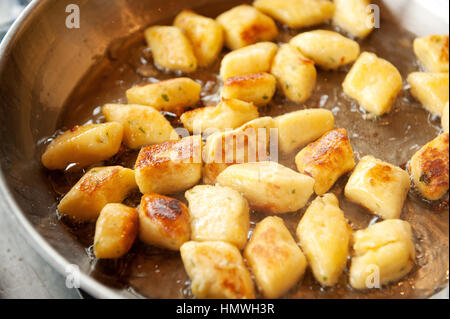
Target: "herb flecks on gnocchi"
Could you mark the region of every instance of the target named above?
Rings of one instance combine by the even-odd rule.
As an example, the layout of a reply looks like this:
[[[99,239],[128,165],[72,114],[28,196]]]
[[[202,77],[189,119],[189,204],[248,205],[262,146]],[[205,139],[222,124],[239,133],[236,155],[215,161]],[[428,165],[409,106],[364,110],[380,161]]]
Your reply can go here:
[[[221,241],[230,243],[242,250],[245,246],[250,225],[249,206],[245,198],[238,192],[228,187],[212,186],[202,185],[204,186],[197,186],[186,192],[185,196],[189,203],[189,209],[191,221],[192,235],[192,240],[200,242],[207,241]]]
[[[413,45],[415,54],[427,72],[449,72],[449,35],[432,35],[430,36],[415,39]]]
[[[335,32],[324,30],[314,30],[316,31],[305,32],[298,35],[291,40],[289,43],[299,49],[303,55],[312,60],[319,66],[324,69],[328,69],[335,70],[342,66],[352,63],[357,59],[360,53],[360,47],[358,43]]]
[[[179,28],[172,26],[154,26],[145,30],[145,38],[152,53],[155,65],[159,68],[168,71],[188,73],[194,72],[197,69],[198,63],[191,44],[184,32]]]
[[[104,207],[110,203],[121,203],[129,194],[129,193],[137,188],[136,184],[134,171],[120,166],[114,166],[110,167],[97,167],[88,171],[78,182],[64,197],[58,206],[58,210],[60,213],[78,221],[91,221],[96,219]]]
[[[126,92],[128,103],[150,106],[160,111],[165,111],[175,113],[178,115],[184,112],[184,109],[195,106],[200,101],[201,85],[189,78],[176,78],[173,79],[131,88]]]
[[[332,18],[335,10],[333,2],[326,0],[317,0],[313,1],[307,0],[256,0],[253,5],[258,9],[291,28],[300,28],[309,27],[323,23]]]
[[[162,194],[173,194],[190,188],[197,184],[201,178],[202,172],[202,140],[201,136],[193,136],[184,138],[179,141],[166,142],[162,144],[154,145],[142,148],[139,154],[135,165],[136,181],[142,194],[147,194],[155,193]]]
[[[370,0],[334,0],[335,8],[335,12],[333,18],[333,24],[337,26],[344,31],[350,34],[351,36],[363,39],[369,35],[373,31],[375,24],[374,18],[370,6]]]
[[[339,203],[337,197],[333,194],[327,194],[322,197],[317,197],[308,208],[301,220],[297,228],[297,236],[315,277],[318,282],[323,286],[332,286],[336,285],[346,266],[349,255],[349,251],[352,234],[352,229],[345,217],[343,212],[339,207]]]
[[[224,32],[220,24],[214,20],[197,14],[190,10],[184,10],[175,18],[174,25],[184,31],[192,44],[194,52],[200,67],[206,67],[213,63],[217,58],[222,50],[224,39]]]
[[[274,21],[268,16],[259,11],[253,7],[248,5],[241,5],[236,7],[235,7],[217,17],[217,21],[221,24],[225,32],[225,45],[231,50],[238,49],[259,42],[274,40],[278,34],[278,30]]]
[[[410,181],[408,173],[402,169],[398,167],[375,158],[371,156],[365,156],[358,164],[350,178],[345,188],[345,195],[349,200],[366,208],[374,214],[384,219],[396,219],[400,217],[403,208],[404,202],[410,189]]]
[[[290,289],[300,281],[304,274],[307,266],[307,262],[305,257],[281,218],[277,217],[267,217],[257,225],[247,246],[244,255],[255,278],[259,289],[265,298],[277,298],[281,297]]]
[[[449,133],[443,133],[422,148],[412,157],[409,168],[414,182],[420,193],[428,200],[438,200],[446,194],[449,188]]]
[[[128,253],[132,246],[138,234],[138,213],[136,209],[120,204],[107,204],[102,210],[96,223],[94,243],[94,252],[96,257],[100,259],[117,259],[122,257]]]
[[[255,299],[253,283],[250,274],[245,266],[243,259],[238,249],[234,246],[228,243],[218,241],[202,242],[194,242],[192,241],[184,244],[181,248],[181,255],[185,269],[191,280],[191,290],[195,297],[202,299]]]
[[[425,109],[434,115],[442,116],[444,108],[449,99],[449,73],[434,73],[414,72],[409,75],[407,80],[410,87],[411,94],[422,104]]]
[[[287,98],[292,101],[298,103],[305,102],[311,96],[316,84],[317,76],[317,72],[313,61],[307,58],[295,47],[289,44],[283,44],[279,49],[275,56],[271,70],[271,73],[278,79],[278,86]]]
[[[121,123],[113,122],[115,123],[93,124],[81,126],[76,126],[70,130],[59,136],[50,143],[42,156],[42,164],[47,168],[51,170],[64,170],[70,165],[76,165],[77,168],[82,168],[108,159],[116,154],[119,150],[122,142],[123,134],[123,127]]]
[[[139,237],[141,241],[147,244],[175,251],[178,251],[183,244],[190,240],[190,217],[188,209],[185,204],[176,199],[155,194],[147,194],[142,197],[139,209]]]
[[[354,254],[352,258],[350,270],[350,283],[353,288],[362,290],[370,288],[375,288],[377,284],[384,285],[400,280],[410,272],[415,263],[415,248],[413,240],[411,227],[409,223],[405,221],[394,219],[375,224],[366,229],[355,232],[353,236],[353,244]]]
[[[347,75],[343,84],[344,91],[347,95],[355,100],[368,112],[376,116],[380,116],[390,112],[398,95],[402,88],[402,77],[396,67],[386,60],[378,57],[374,53],[363,52]]]
[[[227,186],[236,190],[243,194],[253,209],[266,213],[281,214],[295,212],[304,207],[313,193],[314,181],[311,177],[296,172],[275,162],[259,162],[255,163],[248,163],[233,165],[225,169],[217,178],[217,183],[223,186]]]

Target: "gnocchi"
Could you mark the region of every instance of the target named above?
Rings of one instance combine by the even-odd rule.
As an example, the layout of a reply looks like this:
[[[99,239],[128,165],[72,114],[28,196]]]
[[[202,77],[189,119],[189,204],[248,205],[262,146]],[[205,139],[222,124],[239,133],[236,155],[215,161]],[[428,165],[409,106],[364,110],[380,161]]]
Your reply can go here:
[[[264,297],[273,299],[281,297],[291,288],[300,281],[304,274],[307,266],[307,262],[305,257],[281,218],[277,217],[267,217],[257,225],[247,246],[244,255],[252,272],[254,275],[258,286]]]
[[[269,41],[273,40],[278,34],[277,26],[273,20],[253,7],[248,5],[239,5],[224,13],[223,13],[217,17],[217,22],[222,25],[225,32],[225,45],[231,50],[235,50],[258,42]]]
[[[409,167],[413,181],[421,194],[428,200],[437,200],[443,197],[447,192],[449,188],[449,133],[443,133],[419,150],[411,159]]]
[[[266,213],[279,214],[294,212],[304,207],[313,193],[314,181],[311,177],[296,172],[275,162],[258,162],[256,163],[247,163],[234,165],[227,168],[217,177],[217,183],[222,186],[228,186],[242,193],[253,209]]]
[[[400,217],[404,202],[410,189],[410,181],[408,173],[402,169],[398,167],[382,161],[371,156],[365,156],[358,164],[350,178],[345,188],[345,195],[349,200],[366,208],[376,215],[384,219],[396,219]]]
[[[345,93],[350,97],[357,101],[366,111],[375,116],[380,116],[390,112],[398,95],[402,88],[402,77],[397,68],[388,61],[378,57],[374,53],[363,52],[360,56],[344,80],[343,87]]]
[[[218,241],[204,242],[194,242],[192,241],[184,244],[181,248],[181,255],[185,269],[191,280],[191,289],[195,297],[202,299],[255,299],[253,282],[240,254],[239,250],[234,246],[228,243]]]
[[[314,190],[317,195],[322,195],[329,191],[338,179],[343,175],[353,170],[355,166],[354,155],[346,129],[337,129],[327,133],[317,141],[309,145],[297,154],[295,160],[297,168],[299,172],[312,177],[315,181]]]
[[[191,229],[190,228],[190,217],[188,209],[185,204],[176,199],[155,194],[147,194],[142,197],[140,205],[138,209],[139,213],[139,237],[141,241],[147,244],[175,251],[178,251],[182,245],[190,240]]]
[[[178,115],[184,112],[184,109],[195,106],[200,101],[201,85],[189,78],[177,78],[173,79],[131,88],[126,92],[128,103],[144,105],[153,107],[159,111],[165,111],[175,113]]]
[[[41,158],[43,164],[47,169],[54,170],[64,170],[70,165],[76,165],[79,169],[108,159],[116,154],[119,150],[122,142],[123,134],[123,125],[114,121],[113,123],[97,124],[93,124],[81,126],[76,126],[70,130],[59,136],[49,144]]]
[[[278,86],[287,98],[292,101],[297,103],[301,103],[309,99],[316,85],[317,72],[313,61],[307,58],[295,47],[289,44],[283,44],[279,49],[274,59],[271,72],[278,80]]]
[[[373,30],[375,25],[374,17],[371,11],[370,4],[371,4],[369,0],[334,0],[335,8],[335,12],[333,18],[333,24],[337,26],[344,31],[350,34],[351,36],[363,39],[367,37]]]
[[[352,258],[349,277],[349,281],[351,286],[356,289],[366,289],[376,287],[378,277],[380,285],[385,285],[399,280],[406,276],[412,269],[415,263],[415,248],[412,236],[412,232],[410,224],[405,221],[394,219],[375,224],[366,229],[355,232],[353,236],[353,243],[354,255]]]
[[[155,65],[161,69],[171,71],[177,71],[185,73],[190,73],[196,71],[198,64],[190,41],[181,29],[173,26],[154,26],[145,30],[145,37],[148,45],[152,53]]]
[[[410,87],[411,94],[422,104],[425,109],[434,115],[442,116],[444,108],[449,99],[449,73],[430,73],[414,72],[409,75],[407,80]]]
[[[324,134],[334,128],[335,122],[334,116],[331,111],[323,109],[308,109],[285,114],[275,118],[276,126],[278,130],[279,140],[279,147],[281,152],[288,154],[309,143],[314,141],[319,138]]]
[[[207,241],[221,241],[231,243],[241,250],[243,249],[247,241],[247,235],[250,227],[249,206],[247,202],[240,193],[228,187],[212,186],[205,185],[201,186],[197,186],[186,192],[185,196],[189,203],[189,210],[191,218],[192,240],[200,242]]]
[[[333,194],[327,194],[321,197],[317,197],[308,208],[301,220],[297,228],[297,236],[316,280],[323,286],[332,286],[336,285],[346,266],[349,255],[349,251],[352,234],[352,229],[345,217],[343,212],[339,207],[339,203],[337,197]]]
[[[114,166],[110,167],[97,167],[89,170],[67,194],[63,198],[58,206],[58,211],[62,214],[78,221],[91,221],[96,219],[107,204],[112,203],[120,203],[128,196],[130,192],[136,189],[136,184],[134,171],[120,166]]]
[[[172,194],[183,191],[192,187],[200,181],[202,173],[202,140],[201,136],[193,136],[184,138],[179,141],[175,141],[167,142],[162,144],[149,146],[141,149],[136,162],[135,167],[136,181],[142,194],[147,194],[155,193],[162,194]]]
[[[431,72],[449,72],[449,35],[432,35],[430,36],[415,39],[413,45],[414,51],[416,55],[426,71]]]

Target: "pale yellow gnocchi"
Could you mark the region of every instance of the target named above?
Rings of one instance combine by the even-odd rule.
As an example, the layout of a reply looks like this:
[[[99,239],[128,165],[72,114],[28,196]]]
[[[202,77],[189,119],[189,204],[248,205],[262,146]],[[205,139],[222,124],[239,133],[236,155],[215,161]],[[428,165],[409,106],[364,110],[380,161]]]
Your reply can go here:
[[[360,47],[358,43],[335,32],[324,30],[317,30],[313,31],[302,33],[291,39],[290,44],[299,49],[303,55],[312,60],[319,66],[324,69],[328,69],[335,70],[342,66],[352,63],[357,59],[360,53]]]
[[[339,207],[339,203],[337,197],[333,194],[327,194],[322,197],[317,197],[308,208],[301,220],[297,228],[297,236],[316,280],[323,286],[332,286],[336,285],[346,266],[349,255],[350,243],[352,235],[352,229],[345,217],[343,212]]]
[[[241,250],[244,248],[247,241],[247,235],[250,227],[249,206],[245,198],[238,192],[228,187],[212,186],[205,185],[201,186],[197,186],[185,193],[185,196],[189,203],[189,209],[192,232],[192,240],[200,242],[209,241],[221,241],[231,243]]]
[[[375,158],[372,156],[365,156],[358,164],[350,178],[345,188],[345,195],[349,200],[366,208],[374,214],[384,219],[396,219],[400,217],[403,208],[404,202],[410,189],[410,181],[408,173],[402,169],[398,167]]]
[[[252,45],[230,52],[222,59],[220,71],[220,76],[224,81],[231,77],[264,72],[269,72],[271,69],[273,59],[279,47],[275,43],[269,42],[261,42],[256,44]]]
[[[409,169],[411,173],[414,184],[422,195],[429,200],[437,200],[443,197],[449,190],[449,133],[443,133],[420,149],[412,158],[410,162]]]
[[[296,155],[295,162],[299,172],[311,176],[315,181],[314,190],[317,195],[322,195],[329,191],[338,179],[343,175],[353,170],[355,166],[354,154],[347,133],[346,129],[339,129],[328,132],[317,141],[307,146]]]
[[[113,123],[97,124],[93,124],[81,126],[76,126],[70,130],[59,136],[49,144],[41,158],[43,166],[51,170],[64,170],[69,166],[75,165],[76,167],[81,168],[106,160],[115,155],[119,150],[122,142],[123,134],[123,125],[114,121]]]
[[[268,73],[263,72],[259,73],[237,76],[229,78],[225,81],[221,93],[221,98],[232,99],[236,99],[251,103],[253,103],[258,106],[263,106],[268,104],[272,99],[276,90],[276,80],[274,76]]]
[[[258,9],[291,28],[300,28],[309,27],[323,23],[332,18],[335,10],[333,2],[326,0],[313,0],[315,1],[307,0],[257,0],[252,4]]]
[[[78,221],[91,221],[96,219],[104,207],[110,203],[121,203],[131,192],[137,188],[136,184],[134,171],[120,166],[114,166],[110,167],[97,167],[89,170],[63,198],[57,207],[60,213]]]
[[[334,116],[331,111],[323,109],[309,109],[288,113],[275,118],[276,126],[278,130],[280,152],[288,154],[314,141],[319,138],[324,134],[334,128],[335,122]]]
[[[379,116],[390,112],[398,95],[402,88],[402,77],[396,67],[386,60],[378,57],[374,53],[363,52],[355,63],[345,79],[343,85],[344,92],[350,97],[357,101],[366,111],[375,116]]]
[[[192,241],[184,244],[181,248],[181,256],[186,271],[191,280],[191,290],[195,297],[202,299],[254,299],[255,296],[253,283],[250,274],[245,266],[243,259],[238,249],[234,246],[228,243],[218,241],[202,242],[196,242]]]
[[[138,234],[138,226],[139,222],[138,217],[138,213],[136,209],[120,204],[107,204],[102,210],[96,223],[94,242],[94,252],[96,257],[100,259],[117,259],[122,257],[129,252]]]
[[[216,60],[222,50],[224,39],[224,32],[220,24],[210,18],[202,16],[190,10],[184,10],[175,18],[174,25],[184,31],[192,44],[194,52],[200,67],[204,67],[208,66]]]
[[[449,35],[432,35],[430,36],[415,39],[413,45],[415,54],[427,72],[449,72]]]
[[[165,111],[180,114],[187,108],[195,106],[200,101],[201,85],[189,78],[176,78],[173,79],[131,88],[126,92],[128,103],[150,106],[160,111]]]
[[[342,30],[350,34],[351,36],[363,39],[367,37],[373,30],[375,25],[375,18],[370,5],[371,4],[369,0],[334,0],[335,8],[335,12],[333,18],[333,24],[337,26]]]
[[[161,143],[172,140],[179,140],[179,136],[166,118],[162,114],[152,107],[148,106],[136,105],[107,104],[101,108],[107,122],[117,122],[122,123],[124,129],[123,138],[123,143],[128,147],[132,149],[138,149],[144,146]]]
[[[309,99],[312,94],[316,84],[317,76],[317,72],[313,61],[307,58],[295,47],[289,44],[283,44],[279,49],[275,56],[271,70],[271,73],[278,79],[278,86],[287,98],[292,101],[297,103],[301,103]]]
[[[352,258],[349,277],[350,284],[353,288],[362,290],[366,289],[379,288],[384,285],[398,281],[407,275],[413,269],[415,262],[415,248],[410,224],[405,221],[394,219],[375,224],[366,229],[355,232],[353,236],[353,246],[354,254]]]
[[[145,30],[145,37],[152,54],[155,65],[162,70],[173,71],[180,71],[184,73],[189,73],[193,72],[197,69],[198,63],[192,46],[189,40],[183,31],[179,28],[172,26],[153,26]]]
[[[176,199],[156,194],[147,194],[142,197],[138,210],[139,212],[139,238],[144,243],[169,250],[178,251],[182,245],[190,240],[191,229],[190,228],[190,217],[188,209],[185,204]]]
[[[228,166],[217,178],[217,183],[222,186],[227,186],[234,189],[243,194],[253,209],[266,213],[281,214],[295,212],[304,207],[313,193],[314,179],[310,177],[296,172],[275,162],[254,162]]]
[[[179,141],[166,142],[162,144],[154,145],[142,148],[138,156],[135,166],[136,181],[142,194],[147,194],[155,193],[162,194],[172,194],[183,191],[192,187],[200,181],[202,174],[202,150],[203,144],[201,136],[193,136],[184,138]]]
[[[278,30],[274,20],[251,6],[245,4],[233,8],[223,13],[217,17],[217,22],[222,25],[225,32],[225,45],[231,50],[238,49],[258,42],[269,41],[273,40],[278,34]]]
[[[251,270],[255,277],[259,289],[265,298],[277,298],[281,297],[301,280],[305,272],[308,262],[281,218],[277,217],[267,217],[257,225],[247,246],[244,255]]]
[[[442,116],[444,108],[449,99],[449,73],[434,73],[414,72],[409,75],[407,80],[410,87],[411,94],[422,104],[425,109],[434,115]]]
[[[228,129],[234,129],[251,120],[258,118],[259,114],[258,109],[254,104],[235,99],[222,98],[221,102],[218,105],[195,109],[184,113],[180,119],[186,129],[190,132],[201,133],[209,129],[223,130]]]

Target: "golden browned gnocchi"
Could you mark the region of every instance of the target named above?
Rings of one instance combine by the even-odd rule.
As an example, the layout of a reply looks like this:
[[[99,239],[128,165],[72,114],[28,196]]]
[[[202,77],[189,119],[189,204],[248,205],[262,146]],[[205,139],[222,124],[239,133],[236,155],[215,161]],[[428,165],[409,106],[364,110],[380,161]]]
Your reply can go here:
[[[278,298],[282,296],[291,288],[300,281],[304,274],[307,266],[307,262],[305,257],[281,218],[275,217],[267,217],[257,225],[247,246],[244,255],[251,270],[255,277],[259,289],[265,298]]]
[[[180,119],[186,129],[190,132],[200,133],[210,129],[224,130],[225,129],[234,129],[242,125],[247,122],[259,117],[258,109],[254,104],[235,99],[222,98],[221,102],[217,106],[213,106],[195,109],[184,113]]]
[[[79,169],[108,159],[116,154],[120,148],[123,136],[123,127],[121,123],[113,122],[115,123],[95,124],[80,126],[76,126],[70,130],[59,136],[49,144],[41,158],[43,165],[47,168],[53,170],[64,170],[70,165],[76,165]]]
[[[271,73],[278,79],[278,86],[289,100],[298,103],[308,100],[312,93],[316,84],[317,72],[313,61],[307,58],[295,47],[289,44],[283,44],[280,48],[275,56],[271,70]]]
[[[369,35],[374,28],[374,19],[369,6],[371,4],[369,0],[334,0],[335,8],[335,12],[333,18],[333,24],[337,26],[344,31],[350,34],[351,36],[363,39]]]
[[[121,203],[128,195],[132,191],[137,188],[136,184],[134,171],[120,166],[113,166],[111,167],[97,167],[89,170],[78,182],[64,197],[58,206],[58,210],[60,213],[78,221],[89,221],[94,220],[98,217],[104,206],[110,203]]]
[[[398,95],[402,88],[402,77],[396,67],[386,60],[378,57],[374,53],[363,52],[355,63],[350,71],[347,75],[343,84],[344,92],[350,97],[357,101],[365,110],[374,115],[379,116],[390,112]]]
[[[238,192],[228,187],[212,186],[205,185],[201,186],[197,186],[186,192],[185,196],[189,203],[189,208],[192,232],[192,240],[200,242],[207,241],[221,241],[231,243],[241,250],[243,249],[247,241],[247,237],[250,225],[249,206],[245,198]]]
[[[353,243],[354,255],[352,258],[349,279],[351,286],[356,289],[381,288],[381,285],[385,285],[399,280],[406,276],[411,270],[415,263],[415,249],[413,240],[411,227],[409,223],[405,221],[394,219],[375,224],[366,229],[355,232],[353,236]]]
[[[175,251],[178,251],[182,245],[190,240],[190,217],[188,209],[185,204],[176,199],[154,194],[147,194],[142,197],[141,202],[138,209],[139,213],[139,237],[141,241],[147,244]]]
[[[115,259],[120,258],[129,252],[135,240],[138,233],[138,213],[136,209],[120,204],[107,204],[102,210],[96,223],[94,243],[94,252],[96,257],[100,259]]]
[[[429,36],[415,39],[413,45],[415,53],[421,63],[424,67],[426,71],[431,72],[449,72],[449,35],[433,35]]]
[[[251,103],[253,103],[258,106],[263,106],[271,102],[276,90],[276,80],[274,76],[268,73],[263,72],[259,73],[237,76],[229,78],[225,81],[221,93],[221,98],[232,99],[237,99]]]
[[[184,244],[181,248],[181,255],[185,269],[191,280],[191,289],[195,297],[202,299],[255,299],[253,282],[240,254],[239,250],[234,246],[228,243],[218,241],[202,242],[194,242],[192,241]]]
[[[445,133],[449,133],[449,102],[447,102],[444,108],[442,117],[441,121],[441,125],[443,130]]]
[[[449,99],[449,73],[434,73],[414,72],[409,75],[407,80],[410,87],[411,94],[422,104],[425,109],[434,115],[442,116],[444,108]]]
[[[105,116],[107,122],[117,122],[122,123],[124,130],[123,137],[123,141],[126,146],[132,149],[138,149],[143,146],[161,143],[172,140],[179,140],[179,136],[166,118],[162,114],[152,107],[149,106],[135,105],[106,104],[102,109],[102,111]]]
[[[198,63],[191,44],[184,32],[179,28],[171,26],[154,26],[145,30],[145,38],[152,53],[155,65],[161,69],[171,71],[180,71],[184,73],[188,73],[193,72],[197,69]]]
[[[333,194],[327,194],[322,197],[317,197],[308,208],[301,220],[297,228],[297,234],[299,241],[313,272],[315,279],[323,286],[332,286],[336,285],[347,263],[349,255],[350,242],[352,234],[352,229],[345,217],[343,212],[339,207],[339,203],[337,197]]]
[[[142,148],[138,156],[135,166],[136,181],[142,194],[147,194],[155,193],[164,194],[172,194],[183,191],[192,187],[200,181],[202,173],[202,140],[201,136],[194,136],[184,138],[179,141],[166,142],[162,144],[154,145]]]
[[[327,133],[317,141],[309,145],[297,154],[295,160],[297,168],[299,172],[310,176],[315,180],[314,190],[317,195],[322,195],[329,191],[338,179],[343,175],[353,170],[355,164],[354,155],[346,129],[337,129]]]
[[[422,195],[429,200],[437,200],[443,197],[447,192],[449,188],[449,133],[443,133],[419,150],[411,159],[409,167],[412,177],[414,183]]]
[[[298,35],[291,40],[289,43],[299,49],[303,55],[312,60],[322,68],[334,70],[340,67],[354,62],[358,57],[360,53],[360,47],[358,43],[335,32],[324,30],[314,30],[316,31],[305,32]]]
[[[358,164],[350,178],[345,188],[345,195],[349,200],[366,208],[374,214],[384,219],[396,219],[400,217],[405,200],[410,188],[410,181],[408,173],[402,169],[398,167],[375,158],[371,156],[365,156]]]
[[[222,25],[225,32],[225,45],[231,50],[238,49],[258,42],[269,41],[273,40],[278,34],[277,26],[273,20],[253,7],[248,5],[240,5],[229,10],[217,17],[217,22]]]
[[[335,120],[332,112],[324,109],[308,109],[285,114],[275,118],[275,121],[279,136],[279,147],[281,152],[288,154],[309,143],[314,141],[319,138],[324,134],[334,128]]]
[[[308,27],[320,24],[332,18],[335,10],[333,2],[326,0],[317,0],[313,1],[307,0],[256,0],[253,5],[258,9],[291,28],[301,28]]]
[[[217,183],[223,186],[227,186],[236,190],[243,194],[253,209],[263,212],[275,214],[281,214],[294,212],[304,207],[313,193],[314,181],[311,177],[296,172],[275,162],[255,162],[233,165],[225,169],[217,178]]]
[[[221,61],[220,76],[224,81],[231,77],[270,71],[273,59],[279,47],[275,43],[269,42],[261,42],[228,53]]]
[[[126,91],[128,103],[132,104],[137,104],[151,106],[160,111],[165,111],[180,114],[187,108],[194,106],[200,101],[201,85],[189,78],[176,78],[174,79],[168,80],[142,86],[136,86]]]
[[[184,10],[175,18],[174,25],[184,31],[192,44],[194,52],[200,67],[206,67],[216,60],[222,50],[224,39],[224,33],[221,25],[214,20],[197,14],[190,10]]]

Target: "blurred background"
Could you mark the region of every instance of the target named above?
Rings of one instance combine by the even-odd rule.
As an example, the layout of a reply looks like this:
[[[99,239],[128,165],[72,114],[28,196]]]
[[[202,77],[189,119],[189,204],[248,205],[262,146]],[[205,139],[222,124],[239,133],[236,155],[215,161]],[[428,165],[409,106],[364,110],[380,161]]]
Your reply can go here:
[[[0,0],[0,40],[5,35],[8,29],[12,23],[21,12],[24,8],[32,0]]]

